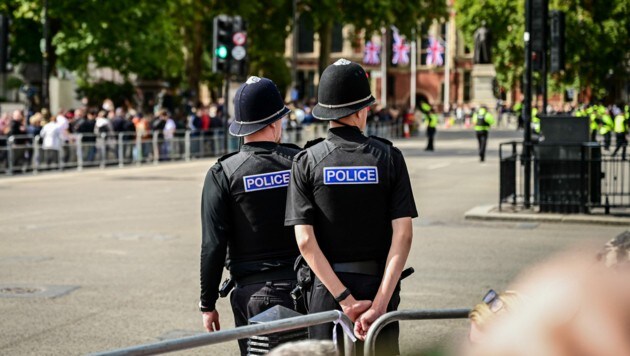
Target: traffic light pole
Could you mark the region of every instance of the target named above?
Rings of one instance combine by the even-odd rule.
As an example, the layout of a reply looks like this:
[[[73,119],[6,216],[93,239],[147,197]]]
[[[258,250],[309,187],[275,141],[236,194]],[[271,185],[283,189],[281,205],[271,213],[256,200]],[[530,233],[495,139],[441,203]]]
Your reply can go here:
[[[224,75],[225,87],[224,95],[223,116],[223,126],[224,130],[223,139],[223,144],[224,154],[228,154],[228,140],[229,130],[228,126],[229,114],[229,96],[230,80],[230,76],[229,72]],[[230,61],[228,57],[228,67],[229,69]]]
[[[532,53],[530,33],[531,33],[531,4],[532,0],[526,0],[525,4],[526,8],[525,10],[526,16],[525,22],[526,26],[524,37],[525,45],[525,71],[523,80],[524,96],[523,114],[524,124],[523,160],[525,161],[524,174],[524,206],[526,209],[530,208],[531,184],[531,135],[531,114],[532,110],[531,106],[532,92]]]
[[[548,39],[547,41],[548,33],[548,20],[546,17],[544,23],[545,28],[543,40],[542,64],[542,71],[541,75],[542,79],[542,88],[543,104],[541,112],[544,114],[547,114],[548,97]]]
[[[42,91],[41,96],[42,100],[42,104],[44,108],[49,109],[49,70],[50,72],[49,63],[50,46],[49,33],[48,4],[48,0],[44,0],[43,15],[43,38],[44,44],[43,48],[42,81]]]

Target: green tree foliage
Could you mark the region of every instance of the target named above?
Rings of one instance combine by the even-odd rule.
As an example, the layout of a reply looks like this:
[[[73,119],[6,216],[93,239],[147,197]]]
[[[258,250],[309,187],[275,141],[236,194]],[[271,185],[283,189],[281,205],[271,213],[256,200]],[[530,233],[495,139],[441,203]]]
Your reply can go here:
[[[550,0],[550,10],[561,10],[566,12],[566,71],[552,77],[552,87],[558,89],[565,85],[573,85],[582,88],[590,87],[599,96],[604,95],[611,78],[621,79],[628,77],[627,66],[630,43],[630,3],[626,0],[595,1],[591,0]],[[512,87],[522,80],[524,65],[524,0],[458,0],[456,4],[457,22],[465,37],[467,43],[472,47],[474,31],[481,26],[481,21],[486,21],[486,27],[492,32],[493,38],[492,59],[497,71],[497,79],[503,87]]]

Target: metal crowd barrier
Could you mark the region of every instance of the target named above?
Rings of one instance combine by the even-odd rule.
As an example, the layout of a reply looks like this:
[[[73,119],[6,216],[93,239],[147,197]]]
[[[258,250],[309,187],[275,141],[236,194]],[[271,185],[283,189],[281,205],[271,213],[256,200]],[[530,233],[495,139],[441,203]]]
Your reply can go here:
[[[328,311],[313,314],[283,319],[261,324],[249,325],[227,330],[220,331],[153,343],[103,352],[92,354],[94,356],[146,355],[153,355],[183,350],[251,337],[257,335],[261,335],[292,330],[332,322],[344,323],[352,331],[353,325],[349,318],[344,314],[338,311]],[[344,333],[344,349],[345,355],[355,355],[354,343],[350,337]]]
[[[375,355],[375,346],[378,335],[386,325],[396,321],[409,320],[430,320],[453,319],[464,319],[468,318],[471,309],[440,309],[436,310],[403,310],[390,312],[385,314],[380,317],[371,325],[364,343],[364,356],[371,356]]]
[[[152,164],[167,161],[188,161],[192,159],[220,156],[239,149],[241,139],[228,135],[227,139],[222,128],[205,131],[178,130],[171,132],[156,131],[142,135],[131,132],[93,134],[89,133],[71,134],[67,137],[60,137],[62,143],[58,150],[44,149],[41,136],[24,135],[6,137],[0,136],[0,174],[3,170],[6,175],[30,173],[35,174],[42,171],[75,169],[79,170],[90,167],[101,167]],[[308,125],[286,128],[283,132],[283,142],[294,143],[302,147],[306,142],[326,135],[328,126],[324,123],[316,123]],[[364,133],[388,138],[402,137],[402,123],[386,122],[369,122]],[[224,145],[227,140],[227,150]]]

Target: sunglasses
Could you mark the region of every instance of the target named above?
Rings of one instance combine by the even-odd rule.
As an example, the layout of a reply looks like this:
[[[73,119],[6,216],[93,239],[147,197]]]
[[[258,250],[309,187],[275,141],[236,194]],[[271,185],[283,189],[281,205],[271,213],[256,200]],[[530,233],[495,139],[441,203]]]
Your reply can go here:
[[[499,294],[492,289],[490,289],[483,298],[483,302],[487,305],[492,312],[495,313],[501,310],[504,306],[504,302],[500,299]]]

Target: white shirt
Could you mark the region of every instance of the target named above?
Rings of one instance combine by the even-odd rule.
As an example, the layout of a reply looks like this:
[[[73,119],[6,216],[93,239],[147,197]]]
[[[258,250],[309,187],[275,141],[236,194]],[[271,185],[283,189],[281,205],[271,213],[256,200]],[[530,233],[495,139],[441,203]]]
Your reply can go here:
[[[168,118],[166,122],[165,126],[163,130],[164,138],[167,139],[171,139],[174,137],[174,133],[176,129],[176,125],[173,119],[169,118]]]
[[[61,148],[62,141],[61,140],[61,126],[54,122],[50,122],[45,125],[40,132],[40,136],[43,140],[43,148],[51,150],[57,150]]]

